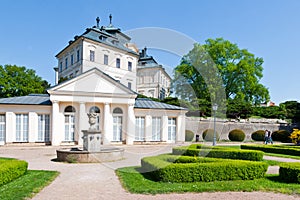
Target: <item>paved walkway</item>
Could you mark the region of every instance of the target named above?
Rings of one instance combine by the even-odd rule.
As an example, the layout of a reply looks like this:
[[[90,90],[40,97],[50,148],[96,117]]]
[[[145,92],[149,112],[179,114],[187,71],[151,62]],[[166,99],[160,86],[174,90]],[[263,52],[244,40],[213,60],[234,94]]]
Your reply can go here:
[[[140,160],[142,157],[171,152],[172,146],[170,145],[146,145],[142,146],[124,146],[125,152],[125,159],[120,161],[99,164],[71,164],[55,162],[50,160],[56,158],[56,147],[0,147],[0,157],[12,157],[25,160],[29,163],[29,169],[57,170],[61,173],[53,182],[33,198],[34,200],[71,199],[125,199],[203,199],[229,199],[246,200],[255,199],[270,200],[275,198],[287,200],[298,199],[298,197],[280,194],[256,192],[250,192],[198,193],[172,194],[150,195],[131,194],[125,191],[120,184],[118,178],[115,174],[114,169],[121,167],[128,166],[140,165]]]

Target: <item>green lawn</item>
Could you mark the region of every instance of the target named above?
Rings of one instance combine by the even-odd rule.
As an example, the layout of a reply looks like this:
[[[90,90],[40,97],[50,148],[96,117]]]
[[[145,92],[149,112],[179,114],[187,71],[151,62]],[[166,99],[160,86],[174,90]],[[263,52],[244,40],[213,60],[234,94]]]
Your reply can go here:
[[[28,172],[24,175],[15,180],[4,185],[0,186],[0,199],[3,200],[20,200],[30,198],[34,196],[37,193],[43,188],[49,184],[58,176],[59,172],[53,171],[32,170],[28,170]]]
[[[253,180],[224,181],[206,182],[180,183],[176,183],[156,182],[145,176],[139,172],[140,167],[128,167],[124,168],[116,169],[116,173],[119,177],[122,184],[125,189],[132,193],[154,194],[165,193],[170,193],[174,192],[178,193],[189,192],[215,192],[219,191],[223,192],[228,191],[245,191],[250,192],[254,191],[277,192],[288,194],[296,194],[300,196],[300,184],[283,183],[278,179],[278,175],[267,175],[265,178]]]

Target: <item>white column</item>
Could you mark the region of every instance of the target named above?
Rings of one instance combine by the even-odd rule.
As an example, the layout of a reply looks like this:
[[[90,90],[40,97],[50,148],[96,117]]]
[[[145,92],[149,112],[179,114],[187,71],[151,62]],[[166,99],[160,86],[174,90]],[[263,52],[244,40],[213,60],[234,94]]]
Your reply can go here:
[[[79,106],[78,123],[78,145],[83,145],[83,138],[82,140],[83,135],[82,130],[86,129],[85,128],[84,125],[87,119],[86,117],[87,115],[86,113],[85,102],[79,102],[80,105]]]
[[[12,112],[6,112],[6,138],[5,136],[6,143],[11,143],[15,141],[16,129],[16,118],[14,113]]]
[[[128,104],[127,117],[127,125],[126,140],[126,144],[131,145],[133,144],[135,133],[135,119],[134,108],[134,104]]]
[[[148,115],[146,115],[145,118],[145,141],[152,141],[152,116]]]
[[[37,113],[33,112],[29,112],[28,116],[29,120],[29,124],[27,125],[29,125],[28,129],[29,127],[28,142],[32,143],[37,141],[38,136],[38,117]]]
[[[161,140],[163,141],[167,141],[168,139],[168,116],[164,115],[163,117],[162,115],[162,136]]]
[[[57,101],[53,101],[52,104],[52,122],[51,120],[52,126],[52,138],[51,142],[53,146],[57,146],[60,145],[62,136],[61,137],[61,133],[63,136],[64,132],[60,133],[59,124],[60,124],[59,120],[59,102]]]
[[[103,118],[104,116],[103,125],[102,136],[102,140],[104,145],[110,143],[112,139],[112,115],[110,109],[110,105],[107,101],[105,104],[104,102],[104,113]]]
[[[184,142],[185,140],[185,118],[184,114],[181,114],[177,117],[176,122],[177,120],[176,125],[176,142]]]

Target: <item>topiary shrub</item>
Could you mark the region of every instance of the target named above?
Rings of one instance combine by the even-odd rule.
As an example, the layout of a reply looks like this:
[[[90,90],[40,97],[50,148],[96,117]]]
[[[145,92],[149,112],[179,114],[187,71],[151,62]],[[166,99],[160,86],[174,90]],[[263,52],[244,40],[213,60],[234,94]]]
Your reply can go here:
[[[278,131],[274,131],[271,136],[273,141],[287,142],[291,142],[291,137],[290,139],[291,133],[289,131],[285,130],[276,130]]]
[[[192,131],[188,130],[186,130],[185,133],[185,141],[188,142],[192,141],[194,138],[194,133]]]
[[[235,129],[231,131],[230,130],[228,137],[231,141],[242,141],[244,140],[246,135],[245,134],[241,129]]]
[[[203,140],[208,141],[213,141],[214,134],[214,130],[212,129],[206,129],[202,134],[202,136]],[[216,140],[218,141],[220,136],[219,135],[217,131],[216,132]]]
[[[23,175],[27,172],[28,163],[26,161],[11,159],[0,159],[0,186],[12,181]]]
[[[284,181],[290,183],[300,183],[300,163],[281,163],[280,165],[279,174],[279,178]]]
[[[265,131],[263,130],[260,130],[253,132],[251,135],[252,140],[259,141],[264,141]]]
[[[146,157],[141,159],[141,170],[146,173],[154,180],[173,183],[174,182],[180,183],[187,182],[196,182],[201,181],[208,182],[213,181],[236,180],[250,180],[264,177],[268,167],[267,163],[261,162],[248,161],[236,160],[222,159],[212,158],[190,157],[180,156],[182,157],[171,155],[158,155],[160,156]]]

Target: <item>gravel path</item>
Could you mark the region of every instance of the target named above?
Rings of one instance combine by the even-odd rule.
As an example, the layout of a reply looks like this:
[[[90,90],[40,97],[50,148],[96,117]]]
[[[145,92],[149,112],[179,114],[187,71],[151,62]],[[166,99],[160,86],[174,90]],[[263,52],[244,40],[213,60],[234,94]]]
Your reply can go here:
[[[163,200],[168,199],[222,199],[247,200],[257,199],[266,200],[271,200],[275,199],[280,200],[291,200],[300,199],[300,197],[298,196],[285,195],[277,193],[251,192],[236,192],[196,193],[172,194],[150,195],[131,194],[125,191],[120,184],[118,178],[115,174],[114,169],[126,166],[140,165],[140,158],[147,156],[170,152],[173,146],[169,145],[156,145],[152,146],[147,145],[143,146],[122,146],[125,150],[125,159],[120,161],[100,164],[69,164],[50,161],[56,157],[56,147],[0,147],[0,157],[12,157],[25,160],[29,163],[29,169],[57,170],[61,173],[52,183],[33,198],[35,200],[48,200],[57,199],[55,200],[82,199],[90,200],[97,199],[147,199],[159,199]],[[278,173],[275,168],[268,173]]]

